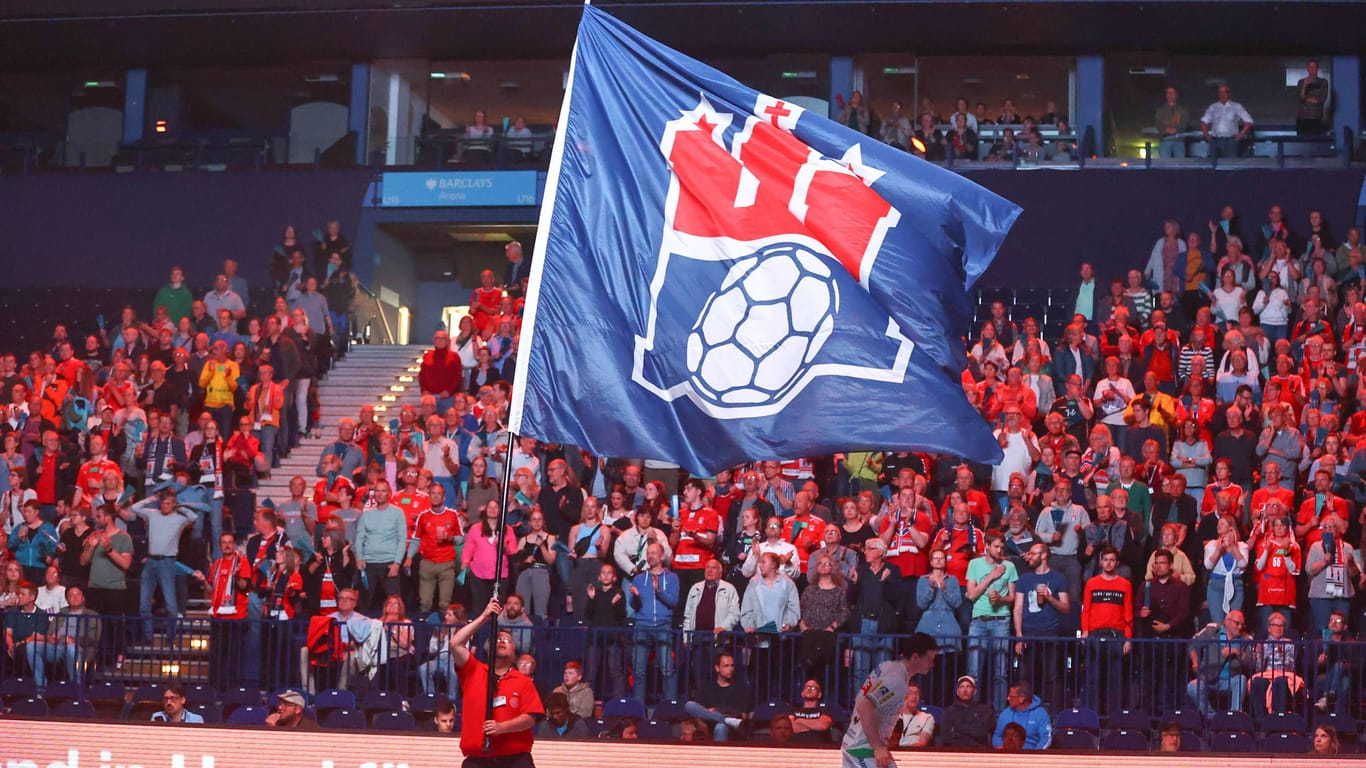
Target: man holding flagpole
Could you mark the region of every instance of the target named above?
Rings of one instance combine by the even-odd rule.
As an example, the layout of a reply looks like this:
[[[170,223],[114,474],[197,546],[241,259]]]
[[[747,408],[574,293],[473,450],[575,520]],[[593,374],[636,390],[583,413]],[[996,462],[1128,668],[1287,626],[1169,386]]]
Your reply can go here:
[[[468,646],[480,628],[502,612],[498,599],[492,599],[480,615],[457,630],[450,640],[450,655],[458,674],[463,699],[460,748],[465,757],[462,768],[534,768],[531,752],[534,728],[545,711],[533,680],[514,666],[518,655],[513,632],[495,629],[494,653],[491,664],[486,664],[473,656]]]

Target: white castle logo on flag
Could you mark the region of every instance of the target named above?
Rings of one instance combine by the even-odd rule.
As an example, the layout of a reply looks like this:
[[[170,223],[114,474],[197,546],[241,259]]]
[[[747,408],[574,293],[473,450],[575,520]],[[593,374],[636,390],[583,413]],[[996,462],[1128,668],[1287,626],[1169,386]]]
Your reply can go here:
[[[885,235],[898,221],[901,214],[870,188],[883,172],[863,165],[858,144],[837,160],[822,156],[791,135],[802,109],[760,94],[753,112],[727,144],[726,132],[735,115],[716,112],[704,96],[696,108],[667,123],[660,147],[672,170],[658,265],[650,286],[651,298],[646,336],[636,338],[632,379],[653,394],[669,401],[685,396],[715,418],[747,418],[777,414],[817,376],[844,376],[866,381],[903,382],[913,345],[887,315],[882,350],[860,349],[857,357],[826,349],[844,303],[855,300],[866,315],[872,299],[866,295],[842,297],[835,270],[847,269],[865,288]],[[660,297],[671,299],[671,270],[711,262],[732,264],[693,316],[681,318],[677,310],[668,315],[668,341],[661,340]],[[885,365],[868,366],[868,357],[885,358]],[[700,295],[696,285],[687,286],[689,296]]]

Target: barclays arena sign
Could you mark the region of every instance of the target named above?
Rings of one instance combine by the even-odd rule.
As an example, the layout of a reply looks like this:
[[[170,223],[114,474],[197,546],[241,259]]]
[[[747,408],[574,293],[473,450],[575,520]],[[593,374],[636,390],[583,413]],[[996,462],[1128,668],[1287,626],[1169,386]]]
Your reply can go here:
[[[378,199],[382,208],[533,206],[538,204],[538,173],[534,171],[492,171],[488,172],[386,172],[381,175]]]

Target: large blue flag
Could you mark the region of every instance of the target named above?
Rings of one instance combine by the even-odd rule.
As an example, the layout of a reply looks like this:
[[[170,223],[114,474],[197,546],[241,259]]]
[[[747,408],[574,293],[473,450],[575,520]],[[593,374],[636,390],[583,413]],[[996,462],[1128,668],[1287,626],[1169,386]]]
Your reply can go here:
[[[972,316],[968,288],[987,268],[1020,208],[960,177],[797,106],[747,88],[722,73],[652,40],[599,10],[588,6],[581,22],[541,212],[509,424],[513,432],[582,446],[597,454],[670,460],[700,472],[752,459],[808,456],[855,449],[922,449],[996,462],[1000,448],[961,390],[961,336]]]

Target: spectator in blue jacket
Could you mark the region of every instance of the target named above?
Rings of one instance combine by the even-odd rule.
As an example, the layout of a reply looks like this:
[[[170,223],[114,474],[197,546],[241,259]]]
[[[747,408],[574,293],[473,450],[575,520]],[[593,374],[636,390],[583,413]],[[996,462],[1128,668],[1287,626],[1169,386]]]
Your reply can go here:
[[[58,535],[54,527],[42,519],[40,504],[35,500],[30,500],[21,507],[24,524],[15,526],[9,533],[7,547],[23,569],[25,579],[34,584],[42,584],[49,559],[55,556],[58,550],[59,540]]]
[[[629,601],[635,617],[635,628],[633,657],[634,697],[644,702],[646,682],[651,676],[649,658],[652,649],[655,654],[655,665],[665,680],[665,700],[676,700],[678,692],[677,673],[673,660],[672,633],[673,610],[679,599],[679,579],[664,565],[664,551],[662,545],[653,542],[646,549],[646,570],[638,574],[632,579],[629,590]]]
[[[1026,735],[1024,749],[1029,750],[1045,750],[1049,748],[1052,738],[1050,717],[1039,698],[1033,694],[1032,687],[1028,681],[1020,680],[1011,686],[1007,694],[1007,708],[999,714],[993,738],[993,748],[1002,748],[1005,727],[1010,723],[1017,723],[1025,729]]]

